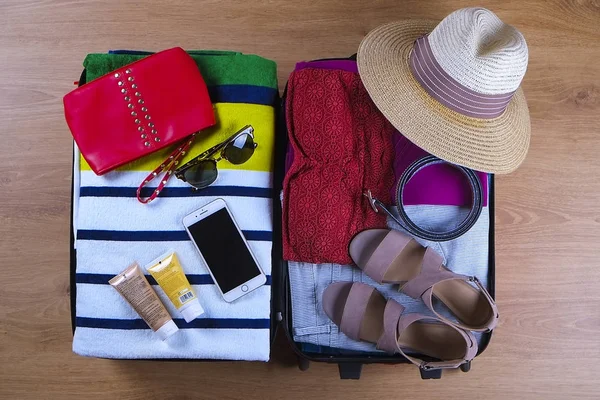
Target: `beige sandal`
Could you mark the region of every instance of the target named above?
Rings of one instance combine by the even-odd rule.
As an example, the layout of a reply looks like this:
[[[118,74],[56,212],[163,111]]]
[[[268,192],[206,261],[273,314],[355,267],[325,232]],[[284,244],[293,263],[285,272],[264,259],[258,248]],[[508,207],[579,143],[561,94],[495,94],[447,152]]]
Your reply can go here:
[[[375,288],[359,282],[337,282],[328,286],[323,294],[323,307],[325,312],[334,323],[339,326],[340,331],[352,339],[376,343],[378,349],[393,353],[400,353],[414,364],[424,369],[455,368],[473,359],[477,353],[478,346],[475,338],[471,332],[462,330],[437,318],[415,313],[403,314],[405,308],[392,299],[386,300]],[[437,361],[426,361],[416,356],[407,354],[407,352],[413,354],[418,353],[435,359]]]
[[[370,277],[378,283],[400,284],[400,290],[413,298],[421,297],[427,307],[439,318],[462,329],[477,331],[490,331],[497,325],[498,313],[495,302],[477,278],[453,273],[444,266],[442,257],[430,248],[426,248],[407,235],[395,230],[381,229],[372,229],[361,232],[354,237],[349,246],[349,252],[354,262]],[[450,320],[439,314],[432,305],[434,297],[444,304],[457,318],[458,322]]]

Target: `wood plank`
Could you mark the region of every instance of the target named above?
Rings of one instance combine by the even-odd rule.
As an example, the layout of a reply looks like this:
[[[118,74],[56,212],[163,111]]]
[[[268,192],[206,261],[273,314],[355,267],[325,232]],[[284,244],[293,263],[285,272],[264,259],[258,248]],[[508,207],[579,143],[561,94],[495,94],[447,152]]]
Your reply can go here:
[[[362,37],[378,24],[404,18],[440,19],[464,3],[459,1],[307,1],[259,0],[255,2],[171,0],[144,2],[136,0],[3,0],[0,4],[0,127],[2,134],[0,173],[0,254],[3,262],[0,296],[0,399],[50,398],[291,398],[352,398],[415,397],[431,399],[505,398],[530,399],[598,398],[600,346],[600,205],[600,156],[600,5],[594,0],[484,1],[480,2],[523,31],[530,48],[530,65],[523,84],[530,107],[533,133],[531,149],[525,164],[514,174],[497,178],[497,297],[502,319],[486,352],[475,360],[471,372],[446,371],[441,382],[421,382],[417,369],[407,366],[365,366],[360,382],[340,382],[336,366],[313,364],[307,372],[297,370],[295,357],[283,337],[279,337],[271,363],[204,363],[96,360],[80,357],[71,352],[68,255],[70,195],[71,139],[62,114],[62,96],[73,88],[86,53],[116,48],[160,49],[178,45],[190,49],[229,49],[258,54],[277,61],[280,89],[297,60],[354,54]]]

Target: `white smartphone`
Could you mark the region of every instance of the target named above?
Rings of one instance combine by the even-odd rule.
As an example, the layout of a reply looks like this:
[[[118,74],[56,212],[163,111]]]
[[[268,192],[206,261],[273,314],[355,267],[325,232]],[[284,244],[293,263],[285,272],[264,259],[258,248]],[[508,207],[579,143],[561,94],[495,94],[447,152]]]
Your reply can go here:
[[[183,218],[183,223],[188,234],[194,244],[225,301],[231,302],[252,291],[266,283],[266,277],[249,247],[239,227],[233,218],[223,199],[217,199]]]

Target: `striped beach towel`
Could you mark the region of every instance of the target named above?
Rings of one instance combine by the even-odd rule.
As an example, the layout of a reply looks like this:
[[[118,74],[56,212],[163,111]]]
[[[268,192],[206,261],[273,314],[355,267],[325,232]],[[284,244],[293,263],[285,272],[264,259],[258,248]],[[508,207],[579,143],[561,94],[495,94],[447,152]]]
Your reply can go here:
[[[272,222],[272,179],[275,126],[275,103],[278,98],[275,63],[256,56],[230,52],[190,52],[207,83],[217,118],[217,125],[201,133],[182,162],[186,162],[202,151],[223,140],[245,125],[250,124],[255,128],[256,152],[248,162],[237,166],[225,161],[218,162],[219,176],[216,182],[207,189],[194,191],[186,184],[173,177],[157,199],[148,205],[141,205],[135,197],[138,184],[173,150],[169,148],[124,166],[103,176],[96,176],[82,157],[76,152],[74,167],[74,224],[76,255],[76,312],[73,351],[81,355],[110,358],[196,358],[200,359],[269,360],[270,326]],[[268,278],[267,284],[233,303],[225,303],[182,226],[182,217],[217,198],[225,200]],[[109,279],[123,270],[135,260],[143,266],[169,249],[175,250],[191,283],[197,292],[205,313],[193,322],[186,323],[153,279],[149,280],[181,330],[166,341],[161,341],[108,283]],[[135,54],[91,54],[85,58],[86,80],[91,80],[143,57]]]

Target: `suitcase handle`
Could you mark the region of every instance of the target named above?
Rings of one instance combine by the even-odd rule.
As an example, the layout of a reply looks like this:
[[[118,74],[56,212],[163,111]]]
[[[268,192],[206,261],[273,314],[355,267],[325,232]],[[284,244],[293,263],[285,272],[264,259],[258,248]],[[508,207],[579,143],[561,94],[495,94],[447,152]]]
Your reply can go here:
[[[339,363],[338,366],[340,379],[351,379],[356,380],[360,379],[363,363]]]

